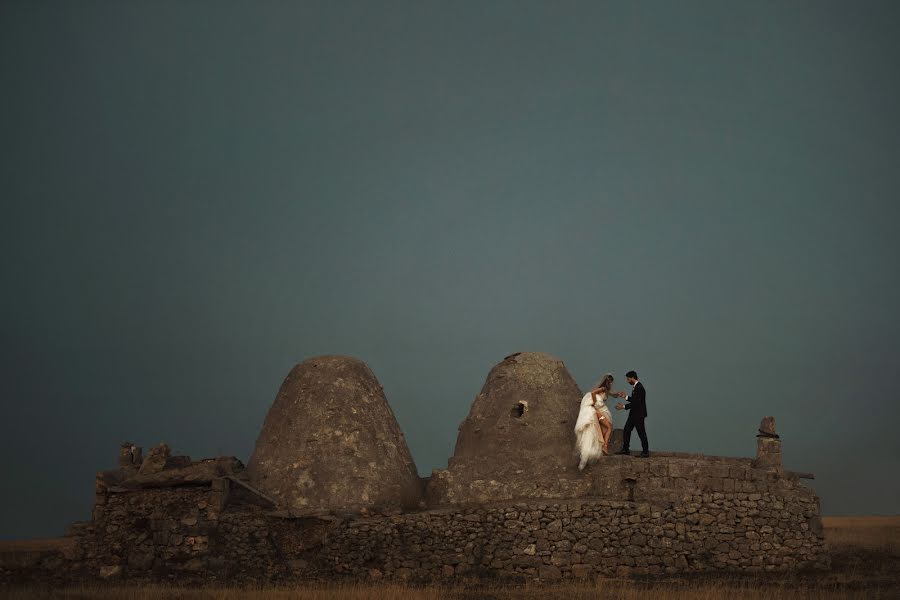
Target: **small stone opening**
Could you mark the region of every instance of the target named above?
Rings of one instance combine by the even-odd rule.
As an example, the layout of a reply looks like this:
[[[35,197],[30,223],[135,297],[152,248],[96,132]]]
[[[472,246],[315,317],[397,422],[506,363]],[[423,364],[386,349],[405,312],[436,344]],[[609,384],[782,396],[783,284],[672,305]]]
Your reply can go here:
[[[520,418],[524,416],[527,411],[528,407],[527,402],[523,401],[518,401],[513,406],[510,413],[511,417],[516,418]]]
[[[630,478],[626,478],[622,480],[622,485],[628,502],[634,502],[634,490],[636,482],[636,479]]]

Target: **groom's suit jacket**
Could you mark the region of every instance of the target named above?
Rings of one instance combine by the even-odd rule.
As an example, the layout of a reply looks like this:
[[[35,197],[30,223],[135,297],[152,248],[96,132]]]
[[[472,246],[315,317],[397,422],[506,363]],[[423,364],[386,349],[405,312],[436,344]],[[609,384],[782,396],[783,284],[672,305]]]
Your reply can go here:
[[[647,417],[646,398],[646,393],[642,384],[639,380],[633,388],[632,395],[626,398],[625,409],[630,410],[629,419],[635,420]]]

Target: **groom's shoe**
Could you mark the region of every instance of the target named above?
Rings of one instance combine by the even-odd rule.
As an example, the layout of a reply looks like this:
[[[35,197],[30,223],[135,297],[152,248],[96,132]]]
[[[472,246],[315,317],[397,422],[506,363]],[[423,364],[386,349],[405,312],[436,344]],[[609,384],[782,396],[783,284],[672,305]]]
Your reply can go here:
[[[649,452],[641,452],[640,457],[643,458],[649,458],[650,456]]]
[[[630,455],[630,450],[626,449],[623,449],[618,451],[614,454],[619,455]]]

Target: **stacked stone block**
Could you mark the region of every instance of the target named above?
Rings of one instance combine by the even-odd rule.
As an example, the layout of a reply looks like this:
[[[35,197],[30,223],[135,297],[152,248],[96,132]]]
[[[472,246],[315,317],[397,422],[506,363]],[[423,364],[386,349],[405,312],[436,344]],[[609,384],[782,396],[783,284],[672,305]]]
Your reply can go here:
[[[257,506],[227,506],[221,513],[213,509],[213,486],[109,494],[100,520],[79,534],[84,555],[70,566],[73,573],[97,577],[104,575],[138,580],[223,581],[242,583],[334,579],[429,581],[489,578],[535,579],[590,578],[601,576],[670,575],[699,572],[778,571],[830,566],[823,539],[817,499],[813,494],[779,495],[775,493],[709,492],[686,495],[678,504],[586,498],[577,500],[512,502],[470,507],[452,507],[411,513],[284,518]]]

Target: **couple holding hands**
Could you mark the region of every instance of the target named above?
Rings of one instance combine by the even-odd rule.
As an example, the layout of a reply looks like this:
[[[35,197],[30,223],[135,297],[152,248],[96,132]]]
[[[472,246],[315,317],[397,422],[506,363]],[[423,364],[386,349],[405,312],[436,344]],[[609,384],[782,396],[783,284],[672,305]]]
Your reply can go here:
[[[623,448],[615,454],[630,454],[629,446],[632,430],[636,429],[642,444],[641,457],[649,457],[649,447],[644,422],[647,415],[646,402],[646,392],[635,371],[626,372],[626,379],[633,388],[631,395],[621,391],[613,392],[612,387],[615,377],[611,374],[605,375],[598,385],[584,395],[581,401],[580,409],[575,428],[576,440],[576,448],[580,457],[579,470],[583,470],[586,465],[592,461],[609,454],[609,443],[613,430],[612,416],[606,402],[609,397],[616,397],[626,401],[615,404],[616,410],[629,410],[629,415],[624,428]]]

